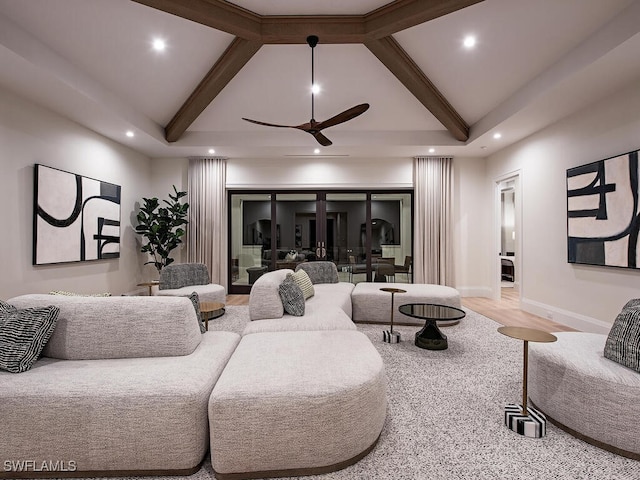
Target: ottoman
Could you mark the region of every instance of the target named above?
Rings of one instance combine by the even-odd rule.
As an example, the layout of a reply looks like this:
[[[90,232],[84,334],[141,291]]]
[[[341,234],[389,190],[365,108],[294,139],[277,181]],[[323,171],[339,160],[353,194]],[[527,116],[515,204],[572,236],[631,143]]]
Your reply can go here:
[[[394,323],[401,325],[423,325],[425,321],[401,314],[396,308],[402,305],[412,303],[429,303],[461,308],[460,293],[452,287],[430,284],[383,283],[362,282],[356,285],[351,296],[354,322],[379,323],[388,324],[390,320],[391,294],[380,290],[380,288],[398,288],[406,291],[406,293],[396,293],[394,303],[396,310],[394,314]],[[458,323],[458,320],[453,322],[438,322],[439,326]]]
[[[259,333],[244,336],[215,386],[209,401],[209,415],[211,459],[217,479],[236,479],[317,474],[338,470],[358,461],[373,448],[382,430],[387,409],[386,380],[382,359],[367,337],[359,331],[296,331]]]

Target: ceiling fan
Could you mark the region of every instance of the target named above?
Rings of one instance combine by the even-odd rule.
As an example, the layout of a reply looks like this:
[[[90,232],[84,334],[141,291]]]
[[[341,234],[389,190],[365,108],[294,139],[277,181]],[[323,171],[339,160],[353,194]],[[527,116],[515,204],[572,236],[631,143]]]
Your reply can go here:
[[[317,122],[314,117],[314,49],[318,43],[319,39],[316,35],[307,36],[307,42],[312,50],[311,80],[312,84],[311,105],[311,121],[297,126],[273,124],[245,118],[242,119],[255,124],[281,128],[293,128],[301,130],[311,134],[321,145],[326,146],[332,145],[331,141],[321,133],[321,130],[346,122],[364,113],[369,107],[368,103],[359,104],[321,122]]]

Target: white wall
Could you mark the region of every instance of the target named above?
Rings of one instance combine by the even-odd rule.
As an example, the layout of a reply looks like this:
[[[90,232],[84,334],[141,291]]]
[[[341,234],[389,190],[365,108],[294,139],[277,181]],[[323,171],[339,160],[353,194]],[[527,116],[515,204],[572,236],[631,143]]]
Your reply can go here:
[[[413,159],[364,159],[363,158],[327,158],[229,159],[227,170],[227,189],[300,188],[304,189],[327,188],[413,188]],[[490,296],[490,264],[484,253],[490,245],[490,229],[492,195],[486,191],[486,160],[479,158],[454,158],[454,244],[455,284],[463,296]],[[162,168],[165,174],[158,176],[155,171],[157,160],[153,160],[154,176],[154,191],[170,188],[170,184],[186,179],[188,164],[185,160],[167,160]],[[159,189],[158,182],[163,183]]]
[[[454,170],[454,206],[453,223],[455,278],[455,284],[462,296],[491,296],[490,282],[491,278],[491,257],[487,257],[486,253],[491,247],[491,231],[488,227],[492,219],[492,193],[487,190],[485,181],[486,171],[486,160],[479,158],[469,158],[455,157],[453,162]]]
[[[640,148],[640,89],[634,84],[494,155],[488,159],[487,188],[493,188],[495,178],[520,168],[522,173],[522,308],[540,315],[550,317],[583,330],[606,332],[625,301],[640,296],[640,271],[636,270],[568,264],[567,259],[566,172],[568,168],[617,155]]]
[[[150,188],[150,161],[146,157],[80,126],[5,90],[0,89],[0,190],[6,203],[2,213],[4,230],[0,237],[0,298],[6,299],[23,293],[45,293],[51,290],[65,290],[86,293],[107,291],[118,294],[135,290],[136,284],[151,277],[153,267],[143,267],[143,257],[138,252],[139,237],[132,230],[134,206]],[[41,266],[32,266],[33,181],[35,163],[45,165],[120,185],[122,189],[120,259]]]
[[[362,159],[347,157],[317,158],[295,158],[262,159],[232,159],[228,161],[227,176],[227,188],[331,188],[411,188],[413,184],[412,175],[412,159]]]

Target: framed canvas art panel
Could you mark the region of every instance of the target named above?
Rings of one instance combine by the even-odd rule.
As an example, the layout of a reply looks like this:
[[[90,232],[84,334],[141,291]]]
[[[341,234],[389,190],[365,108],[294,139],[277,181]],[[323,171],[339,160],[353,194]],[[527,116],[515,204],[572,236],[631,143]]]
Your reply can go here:
[[[633,151],[625,154],[594,162],[567,170],[567,221],[568,243],[568,262],[572,263],[630,268],[639,268],[640,263],[638,243],[638,236],[640,228],[639,216],[638,151]]]
[[[34,187],[33,264],[38,265],[119,258],[120,254],[120,227],[121,187],[117,185],[42,165],[35,164]]]

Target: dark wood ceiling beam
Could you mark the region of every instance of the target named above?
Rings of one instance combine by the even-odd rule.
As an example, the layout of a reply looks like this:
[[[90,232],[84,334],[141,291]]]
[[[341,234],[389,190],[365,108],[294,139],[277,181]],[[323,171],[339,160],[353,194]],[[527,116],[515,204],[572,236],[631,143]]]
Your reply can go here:
[[[364,26],[368,39],[379,39],[420,24],[481,2],[482,0],[398,0],[373,11],[364,16]]]
[[[236,37],[220,58],[207,74],[174,116],[165,129],[165,136],[167,141],[172,142],[177,141],[187,129],[231,80],[236,75],[261,47],[261,43],[250,41]]]
[[[466,141],[469,137],[469,127],[454,108],[438,90],[409,56],[391,36],[376,40],[366,41],[365,45],[399,80],[447,129],[458,141]]]
[[[219,0],[132,0],[135,2],[184,18],[245,39],[257,42],[261,42],[261,16],[232,4]]]
[[[336,44],[361,43],[365,40],[363,16],[343,16],[262,16],[261,21],[261,41],[266,44],[304,44],[308,35],[312,34],[318,36],[322,44]]]

